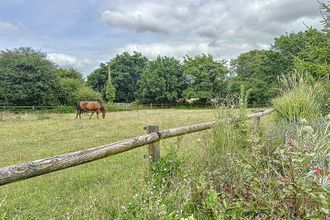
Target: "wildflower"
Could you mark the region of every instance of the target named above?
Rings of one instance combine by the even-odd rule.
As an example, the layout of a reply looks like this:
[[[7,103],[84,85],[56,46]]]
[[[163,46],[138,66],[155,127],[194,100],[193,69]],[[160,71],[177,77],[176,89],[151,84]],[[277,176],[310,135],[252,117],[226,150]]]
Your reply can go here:
[[[316,167],[314,170],[314,171],[316,174],[320,174],[322,170],[320,167]]]
[[[290,146],[293,151],[296,147],[296,145],[292,139],[288,139],[287,143],[288,145],[289,146]]]
[[[289,181],[287,179],[282,176],[280,176],[279,179],[282,183],[287,184]]]
[[[330,184],[330,175],[328,175],[327,180]]]

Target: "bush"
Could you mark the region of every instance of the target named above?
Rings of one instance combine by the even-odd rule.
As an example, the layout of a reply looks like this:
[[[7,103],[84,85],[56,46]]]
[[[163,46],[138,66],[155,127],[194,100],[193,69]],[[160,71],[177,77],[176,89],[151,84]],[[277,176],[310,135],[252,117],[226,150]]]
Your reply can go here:
[[[78,89],[78,93],[77,97],[79,101],[83,100],[98,101],[102,101],[101,94],[95,91],[89,87],[82,87]]]

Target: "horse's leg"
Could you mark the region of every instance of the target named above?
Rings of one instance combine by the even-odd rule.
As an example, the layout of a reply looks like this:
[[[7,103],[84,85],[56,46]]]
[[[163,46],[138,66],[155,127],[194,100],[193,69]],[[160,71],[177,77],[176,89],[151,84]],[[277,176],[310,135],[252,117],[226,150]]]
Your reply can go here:
[[[77,120],[79,113],[79,111],[77,111],[76,118]]]
[[[94,112],[93,111],[89,119],[91,119],[92,115],[93,117]]]
[[[79,117],[81,120],[81,117],[82,111],[79,111]]]
[[[99,111],[97,111],[97,119],[99,119]]]

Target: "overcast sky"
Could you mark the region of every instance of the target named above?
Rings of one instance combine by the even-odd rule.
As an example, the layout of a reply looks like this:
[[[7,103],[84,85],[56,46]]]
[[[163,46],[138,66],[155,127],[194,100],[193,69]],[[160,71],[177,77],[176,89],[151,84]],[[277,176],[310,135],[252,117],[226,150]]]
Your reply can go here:
[[[316,0],[155,0],[31,0],[0,0],[0,50],[27,46],[47,52],[49,59],[61,66],[75,68],[87,75],[98,66],[100,62],[105,62],[112,58],[118,53],[125,51],[139,51],[152,60],[158,55],[174,56],[181,59],[185,54],[193,56],[197,54],[208,53],[219,59],[229,59],[237,56],[242,52],[254,49],[268,49],[274,38],[286,32],[295,32],[306,29],[305,25],[321,28],[319,6]]]

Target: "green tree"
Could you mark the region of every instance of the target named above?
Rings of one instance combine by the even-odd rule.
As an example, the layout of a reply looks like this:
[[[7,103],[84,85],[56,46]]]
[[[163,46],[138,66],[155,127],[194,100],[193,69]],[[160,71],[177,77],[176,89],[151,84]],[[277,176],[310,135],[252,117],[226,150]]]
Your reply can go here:
[[[78,97],[78,90],[82,87],[84,86],[82,81],[78,79],[66,78],[62,78],[64,79],[60,79],[60,85],[62,89],[62,91],[59,95],[59,100],[61,104],[66,105],[74,105],[79,101],[80,101]]]
[[[171,103],[175,102],[182,97],[182,92],[185,88],[186,82],[182,69],[180,62],[174,58],[166,57],[162,57],[158,56],[154,61],[150,61],[144,70],[141,76],[139,83],[140,88],[138,94],[139,100],[143,103]]]
[[[98,68],[91,73],[91,74],[87,76],[87,85],[89,86],[96,91],[102,94],[103,97],[105,97],[105,88],[108,78],[108,66],[106,65],[107,64],[101,63],[99,68]]]
[[[121,53],[123,54],[118,54],[115,58],[111,60],[110,64],[111,68],[111,76],[113,84],[116,90],[116,102],[133,102],[136,98],[135,94],[138,90],[138,82],[141,76],[143,69],[148,63],[148,59],[140,53],[134,51],[132,55],[127,52]]]
[[[298,72],[302,72],[310,74],[310,76],[317,80],[318,79],[330,79],[330,32],[319,31],[310,27],[306,32],[306,40],[304,49],[295,57],[293,63],[294,63],[294,67]]]
[[[253,50],[248,52],[243,53],[237,58],[231,61],[231,68],[234,76],[228,80],[228,91],[232,94],[239,95],[239,89],[241,84],[245,84],[246,88],[250,90],[249,105],[257,106],[270,104],[271,99],[277,95],[279,91],[278,77],[291,70],[293,64],[284,56],[280,52],[271,50]]]
[[[115,88],[116,94],[115,100],[118,102],[131,102],[137,99],[135,95],[138,89],[138,82],[140,78],[143,69],[146,65],[148,61],[141,53],[133,52],[133,54],[129,54],[128,52],[123,52],[125,53],[115,55],[116,57],[106,64],[101,63],[99,68],[93,71],[87,78],[87,84],[95,90],[101,93],[104,99],[106,99],[106,89],[108,78],[108,66],[110,62],[112,83]]]
[[[58,77],[56,75],[56,66],[46,58],[46,54],[40,51],[37,51],[27,47],[10,50],[4,50],[0,52],[0,105],[54,105],[58,104],[58,95],[61,89],[59,83]]]
[[[115,100],[116,94],[116,90],[111,80],[108,80],[105,90],[106,96],[106,100],[109,102],[113,102]]]
[[[287,34],[279,36],[281,37],[276,38],[272,49],[281,53],[291,64],[293,69],[299,72],[304,72],[309,74],[312,78],[316,79],[325,78],[329,78],[330,68],[329,64],[330,62],[330,35],[329,31],[320,31],[314,28],[309,28],[302,32]]]
[[[59,78],[63,78],[68,79],[66,78],[74,79],[78,79],[82,81],[83,81],[83,78],[82,73],[75,69],[69,68],[71,69],[59,68],[58,68],[56,72],[57,76],[61,77]]]
[[[183,96],[186,98],[199,98],[199,101],[206,102],[216,97],[221,97],[224,92],[225,88],[224,83],[225,78],[228,73],[228,70],[225,66],[223,61],[215,61],[211,55],[207,55],[203,54],[192,58],[192,57],[187,56],[184,58],[183,69],[184,74],[186,75],[189,83],[188,88],[184,91]]]

